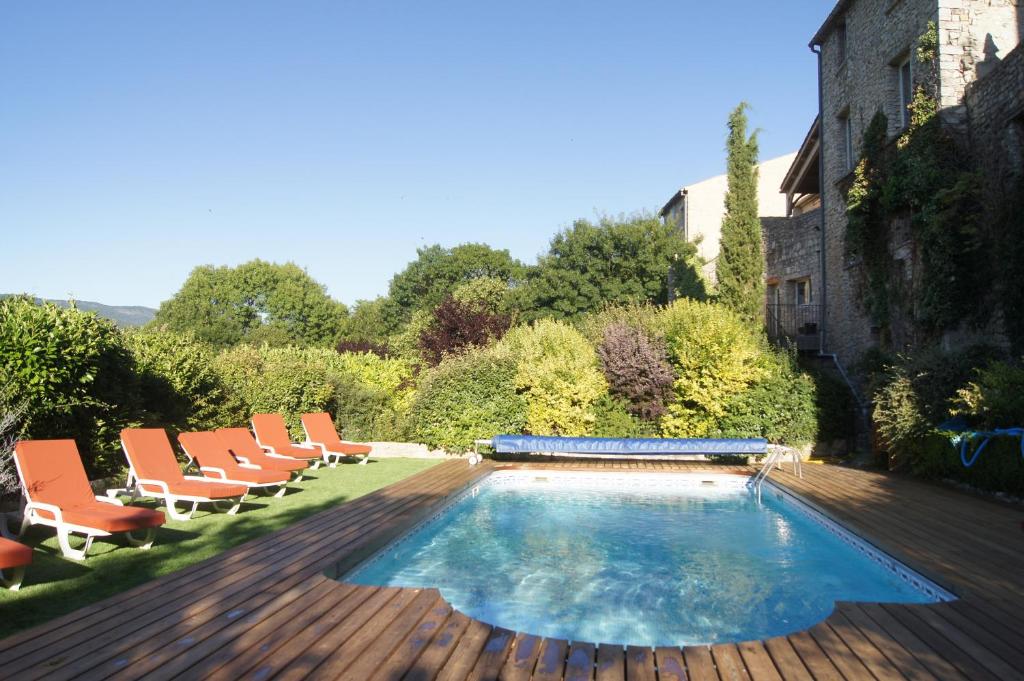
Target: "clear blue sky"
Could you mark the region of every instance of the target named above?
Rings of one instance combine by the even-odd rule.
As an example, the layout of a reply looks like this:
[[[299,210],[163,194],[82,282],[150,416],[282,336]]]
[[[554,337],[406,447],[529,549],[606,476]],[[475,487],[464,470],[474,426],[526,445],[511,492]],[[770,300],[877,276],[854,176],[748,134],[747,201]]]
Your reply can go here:
[[[297,262],[346,304],[385,292],[388,280],[425,244],[483,241],[532,263],[554,233],[577,218],[658,209],[679,186],[723,171],[726,116],[741,99],[750,101],[752,123],[762,129],[762,159],[796,150],[816,111],[816,63],[806,43],[832,7],[829,1],[743,2],[620,2],[544,1],[391,2],[387,1],[39,2],[5,3],[0,10],[0,291],[154,306],[174,293],[196,264],[236,264],[252,258]]]

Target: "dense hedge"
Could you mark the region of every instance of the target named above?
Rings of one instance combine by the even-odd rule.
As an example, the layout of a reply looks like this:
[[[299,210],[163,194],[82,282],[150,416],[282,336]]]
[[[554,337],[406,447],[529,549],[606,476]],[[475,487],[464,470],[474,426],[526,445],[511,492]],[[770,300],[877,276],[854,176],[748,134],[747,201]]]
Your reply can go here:
[[[873,375],[873,418],[878,452],[889,469],[907,471],[922,477],[952,479],[984,489],[1024,496],[1024,460],[1017,440],[1008,438],[994,440],[970,469],[960,462],[959,445],[963,431],[989,430],[1024,425],[1024,366],[1019,362],[1005,362],[993,348],[977,347],[954,353],[933,349],[912,358],[902,357],[880,362]]]
[[[91,475],[117,474],[124,465],[117,438],[121,427],[140,425],[162,426],[174,432],[246,424],[256,411],[282,412],[295,437],[301,437],[300,415],[309,411],[331,412],[343,436],[355,440],[413,440],[454,451],[465,451],[477,439],[500,433],[618,436],[764,436],[773,441],[797,444],[815,440],[818,419],[814,381],[721,306],[684,300],[667,307],[635,306],[608,309],[577,322],[542,320],[513,327],[506,336],[481,347],[471,344],[450,354],[432,368],[417,355],[414,341],[390,356],[325,348],[242,344],[218,350],[190,334],[163,330],[123,331],[89,313],[11,298],[0,304],[0,379],[9,389],[8,403],[25,403],[28,415],[18,427],[23,437],[74,437],[80,444]],[[992,401],[979,387],[975,399]]]

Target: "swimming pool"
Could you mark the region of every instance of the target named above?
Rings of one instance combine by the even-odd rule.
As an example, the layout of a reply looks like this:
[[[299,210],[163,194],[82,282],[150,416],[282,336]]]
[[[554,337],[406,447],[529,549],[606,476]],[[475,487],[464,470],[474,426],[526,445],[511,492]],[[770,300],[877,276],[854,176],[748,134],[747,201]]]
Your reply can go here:
[[[641,474],[504,471],[491,474],[437,514],[341,578],[357,584],[436,588],[457,609],[484,622],[527,633],[570,640],[645,645],[684,645],[762,639],[808,628],[830,615],[835,601],[923,603],[951,599],[952,595],[888,557],[783,491],[767,488],[759,504],[741,476],[717,474]]]

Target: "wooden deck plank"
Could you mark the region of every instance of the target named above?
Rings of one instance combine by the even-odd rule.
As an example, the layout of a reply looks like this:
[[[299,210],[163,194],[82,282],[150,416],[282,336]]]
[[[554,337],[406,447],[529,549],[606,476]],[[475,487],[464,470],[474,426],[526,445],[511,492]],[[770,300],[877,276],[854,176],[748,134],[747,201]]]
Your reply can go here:
[[[840,612],[836,612],[827,619],[826,623],[852,652],[856,655],[863,665],[878,679],[901,679],[905,678],[879,650]]]
[[[435,589],[425,589],[396,617],[380,633],[368,638],[364,644],[357,648],[353,642],[353,652],[347,654],[341,649],[325,661],[317,670],[317,674],[325,678],[338,679],[344,681],[366,681],[383,665],[432,610],[444,609],[445,603]]]
[[[221,577],[225,574],[244,576],[253,558],[266,560],[289,550],[289,545],[309,534],[324,532],[343,519],[334,507],[313,515],[292,532],[279,532],[259,538],[177,572],[162,576],[107,599],[0,640],[0,650],[10,669],[19,669],[26,665],[13,666],[23,657],[40,649],[46,649],[47,653],[54,654],[64,646],[78,641],[74,635],[79,632],[92,632],[109,624],[109,609],[114,608],[136,620],[148,602],[146,596],[156,590],[162,599],[178,598],[194,590],[212,576]],[[429,485],[442,483],[455,472],[455,463],[445,463],[352,501],[346,507],[347,515],[354,515],[382,502],[396,503],[403,493]],[[59,637],[49,637],[49,633],[60,630]],[[242,567],[238,570],[228,570],[232,567]]]
[[[473,669],[466,677],[466,681],[492,681],[497,678],[508,657],[515,639],[515,632],[494,626]]]
[[[55,641],[51,647],[41,649],[7,662],[8,669],[30,679],[44,673],[58,679],[54,662],[57,658],[75,663],[66,673],[69,679],[84,673],[87,665],[102,662],[96,651],[103,650],[112,656],[127,651],[138,657],[161,650],[173,640],[179,640],[188,633],[180,630],[187,623],[195,626],[240,608],[244,613],[254,601],[286,590],[314,571],[302,571],[303,559],[322,562],[322,549],[328,546],[344,546],[345,541],[357,541],[373,532],[371,523],[395,517],[411,503],[414,509],[428,501],[414,496],[410,498],[399,497],[391,503],[370,505],[366,510],[367,515],[352,514],[342,518],[334,536],[319,530],[309,539],[302,533],[296,533],[301,550],[288,552],[290,545],[285,537],[283,554],[267,562],[256,558],[244,569],[238,572],[226,570],[217,581],[197,580],[167,594],[156,608],[146,601],[135,603],[134,607],[119,612],[119,617],[98,625],[86,632],[76,631],[72,636]],[[426,491],[433,490],[435,484],[444,485],[444,478],[428,479]],[[169,625],[174,625],[180,629],[161,636]],[[260,576],[258,582],[245,581],[250,574]],[[267,580],[277,580],[269,589],[261,587]],[[25,668],[41,664],[34,672],[26,672]],[[189,605],[182,611],[183,602]]]
[[[438,681],[463,681],[475,665],[478,658],[491,633],[492,627],[476,620],[472,620],[469,626],[438,676]]]
[[[212,675],[209,681],[231,681],[235,679],[250,676],[254,678],[269,678],[282,670],[322,638],[332,633],[360,608],[371,613],[377,609],[371,598],[376,596],[378,603],[382,606],[386,599],[377,587],[362,587],[355,589],[340,603],[329,610],[325,615],[311,622],[303,618],[297,618],[293,625],[300,627],[299,631],[285,640],[273,650],[264,652],[261,645],[259,654],[253,654],[237,664],[225,666]],[[290,634],[292,630],[290,626],[285,634]]]
[[[737,644],[741,658],[752,681],[782,681],[774,662],[762,643],[758,641],[748,641]]]
[[[564,681],[592,681],[595,673],[595,661],[596,649],[595,645],[590,643],[573,641],[569,651],[564,674]]]
[[[626,649],[626,678],[630,681],[656,681],[656,673],[654,652],[652,648],[640,646],[628,646]]]
[[[686,664],[680,648],[663,646],[655,648],[655,657],[659,681],[689,681],[686,672]]]
[[[721,681],[751,681],[743,661],[735,644],[717,644],[711,646],[711,652]]]
[[[891,636],[862,610],[854,604],[841,604],[841,610],[843,614],[900,672],[908,681],[935,681],[935,676],[924,667],[909,650]]]
[[[879,604],[861,604],[859,607],[891,636],[907,650],[911,652],[918,661],[935,676],[942,679],[967,679],[957,669],[936,650],[932,648],[916,634],[897,620]]]
[[[765,648],[771,657],[784,681],[813,681],[810,673],[787,638],[779,636],[764,641]]]
[[[560,639],[544,639],[534,673],[533,681],[562,681],[568,650],[568,642]]]
[[[416,626],[414,631],[408,636],[403,638],[391,656],[373,672],[370,681],[400,681],[408,672],[429,644],[452,616],[453,610],[447,602],[441,600],[439,605],[431,610]]]
[[[619,644],[603,644],[598,645],[596,668],[596,681],[625,681],[626,675],[625,649]]]
[[[434,679],[447,662],[451,655],[458,645],[469,626],[471,619],[462,613],[455,611],[443,627],[427,646],[403,677],[403,681],[429,681]]]
[[[720,681],[807,681],[811,679],[991,679],[1018,678],[1024,658],[1024,587],[1017,576],[1024,570],[1024,540],[1018,525],[1024,513],[953,491],[885,475],[826,466],[806,466],[804,481],[782,471],[772,477],[914,567],[922,567],[963,594],[964,601],[941,605],[840,604],[834,614],[808,631],[764,641],[680,649],[607,646],[545,639],[495,628],[457,612],[429,591],[346,586],[324,578],[322,572],[346,555],[361,555],[398,534],[475,479],[499,467],[490,462],[471,469],[462,462],[446,462],[398,483],[308,518],[286,532],[268,536],[0,642],[3,675],[32,678],[274,678],[310,677],[413,681],[489,679],[552,681],[573,678]],[[654,471],[716,471],[749,474],[752,469],[663,462],[576,462],[508,465],[512,468],[616,471],[624,475]]]
[[[499,675],[500,681],[530,681],[540,653],[542,641],[540,637],[519,632],[516,637],[511,651]]]
[[[391,604],[402,594],[402,590],[397,588],[381,588],[369,598],[364,606],[357,609],[337,626],[326,633],[277,673],[274,678],[279,681],[288,681],[294,679],[302,679],[312,674],[321,661],[347,642],[383,609]]]
[[[798,632],[788,636],[787,639],[813,677],[817,681],[845,681],[844,677],[814,639],[808,632]]]

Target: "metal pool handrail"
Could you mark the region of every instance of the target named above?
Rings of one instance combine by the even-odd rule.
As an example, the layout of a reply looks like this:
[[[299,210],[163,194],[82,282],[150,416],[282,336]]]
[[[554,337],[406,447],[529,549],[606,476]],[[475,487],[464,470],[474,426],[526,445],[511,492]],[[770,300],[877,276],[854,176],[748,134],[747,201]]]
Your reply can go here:
[[[802,464],[799,453],[796,449],[791,448],[779,445],[768,445],[769,453],[762,467],[757,473],[751,481],[750,484],[756,493],[758,502],[761,500],[761,488],[764,481],[775,467],[781,468],[781,460],[787,453],[791,455],[795,474],[802,479]]]

